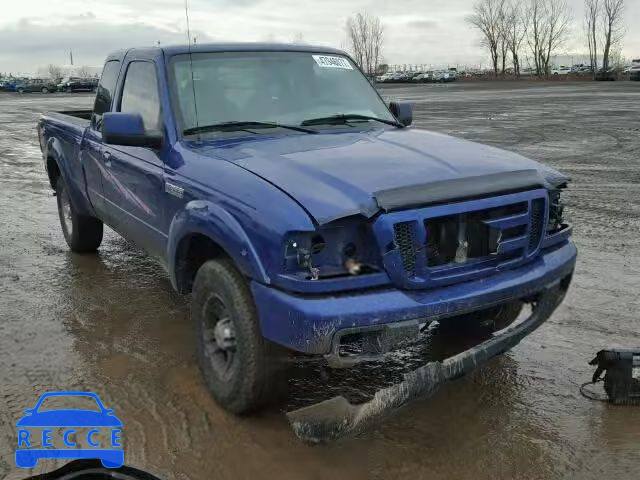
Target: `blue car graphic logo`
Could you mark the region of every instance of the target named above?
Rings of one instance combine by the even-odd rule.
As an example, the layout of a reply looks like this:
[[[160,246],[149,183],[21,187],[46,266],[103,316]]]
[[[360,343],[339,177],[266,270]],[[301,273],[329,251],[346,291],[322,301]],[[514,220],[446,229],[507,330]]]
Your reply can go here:
[[[114,414],[114,409],[106,409],[95,393],[76,391],[62,391],[58,392],[49,392],[42,395],[34,408],[25,410],[26,415],[17,422],[18,432],[18,447],[15,453],[16,465],[21,468],[34,468],[40,458],[71,459],[100,459],[103,465],[108,468],[117,468],[122,466],[124,462],[124,452],[121,443],[121,428],[123,424]],[[44,400],[50,397],[89,397],[93,398],[101,411],[77,409],[59,409],[43,411],[39,411]],[[86,435],[86,441],[91,448],[76,448],[76,442],[71,440],[71,436],[76,434],[78,427],[91,428]],[[64,429],[62,439],[66,448],[54,448],[52,438],[54,427]],[[104,448],[98,440],[98,436],[104,436],[104,430],[109,434],[108,448]],[[41,438],[31,429],[36,427],[42,428]],[[38,442],[42,448],[37,448]]]

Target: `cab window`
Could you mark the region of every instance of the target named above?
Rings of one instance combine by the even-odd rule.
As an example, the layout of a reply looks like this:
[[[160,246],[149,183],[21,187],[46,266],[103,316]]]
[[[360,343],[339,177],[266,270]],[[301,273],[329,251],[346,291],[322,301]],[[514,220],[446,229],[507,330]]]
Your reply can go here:
[[[160,104],[155,66],[152,62],[136,61],[129,64],[126,75],[120,103],[119,111],[127,113],[137,113],[141,115],[145,129],[150,132],[157,132],[161,130],[162,126]]]
[[[91,123],[94,129],[99,130],[101,127],[102,117],[105,112],[109,112],[111,108],[112,99],[119,73],[120,67],[120,62],[117,60],[107,61],[104,67],[97,91]]]

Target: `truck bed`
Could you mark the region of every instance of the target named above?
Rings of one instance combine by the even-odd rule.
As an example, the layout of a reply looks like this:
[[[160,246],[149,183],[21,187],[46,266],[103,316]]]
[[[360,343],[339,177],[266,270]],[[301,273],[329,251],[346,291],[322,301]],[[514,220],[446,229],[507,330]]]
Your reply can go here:
[[[48,112],[44,115],[52,120],[56,120],[62,123],[70,123],[77,126],[84,127],[88,126],[90,120],[92,115],[92,110],[67,110],[63,111],[58,111]]]

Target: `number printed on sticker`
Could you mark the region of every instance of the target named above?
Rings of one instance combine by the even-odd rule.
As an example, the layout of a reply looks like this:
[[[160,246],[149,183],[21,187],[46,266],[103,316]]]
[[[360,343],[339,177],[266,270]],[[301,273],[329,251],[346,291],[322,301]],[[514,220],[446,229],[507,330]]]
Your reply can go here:
[[[313,55],[314,59],[319,66],[325,68],[336,68],[352,70],[353,68],[350,63],[346,58],[338,56],[317,55]]]

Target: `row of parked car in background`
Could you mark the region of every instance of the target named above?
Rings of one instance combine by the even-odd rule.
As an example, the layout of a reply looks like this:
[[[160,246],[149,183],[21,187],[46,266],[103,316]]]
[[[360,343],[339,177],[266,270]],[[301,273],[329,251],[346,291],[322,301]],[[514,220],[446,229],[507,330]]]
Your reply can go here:
[[[485,69],[465,70],[458,70],[458,68],[450,68],[446,70],[389,72],[376,77],[376,83],[446,83],[454,81],[460,78],[493,78],[493,72]],[[633,80],[640,80],[640,59],[632,61],[630,65],[623,67],[618,66],[605,69],[599,68],[594,76],[598,80],[620,80],[629,78]],[[593,76],[593,69],[590,65],[582,64],[576,64],[572,66],[556,66],[550,71],[552,78],[567,77],[582,77],[589,78]],[[519,72],[522,77],[532,77],[537,74],[534,68],[524,68]],[[507,68],[504,76],[513,76],[514,72],[512,68]]]
[[[8,91],[22,93],[28,93],[39,92],[44,94],[58,92],[94,92],[97,88],[99,79],[95,77],[66,77],[59,81],[55,81],[51,79],[33,78],[24,78],[16,79],[14,78],[0,79],[0,91]]]
[[[595,80],[615,80],[623,78],[628,74],[632,80],[640,80],[640,59],[635,59],[630,65],[624,66],[617,66],[606,68],[599,68],[596,73]],[[553,76],[571,75],[580,76],[593,76],[593,66],[582,64],[578,64],[571,67],[563,66],[554,68],[551,72]]]
[[[390,72],[376,77],[376,81],[379,83],[448,83],[457,80],[457,70],[454,68],[446,70],[431,71],[425,72],[420,71],[404,72]]]

